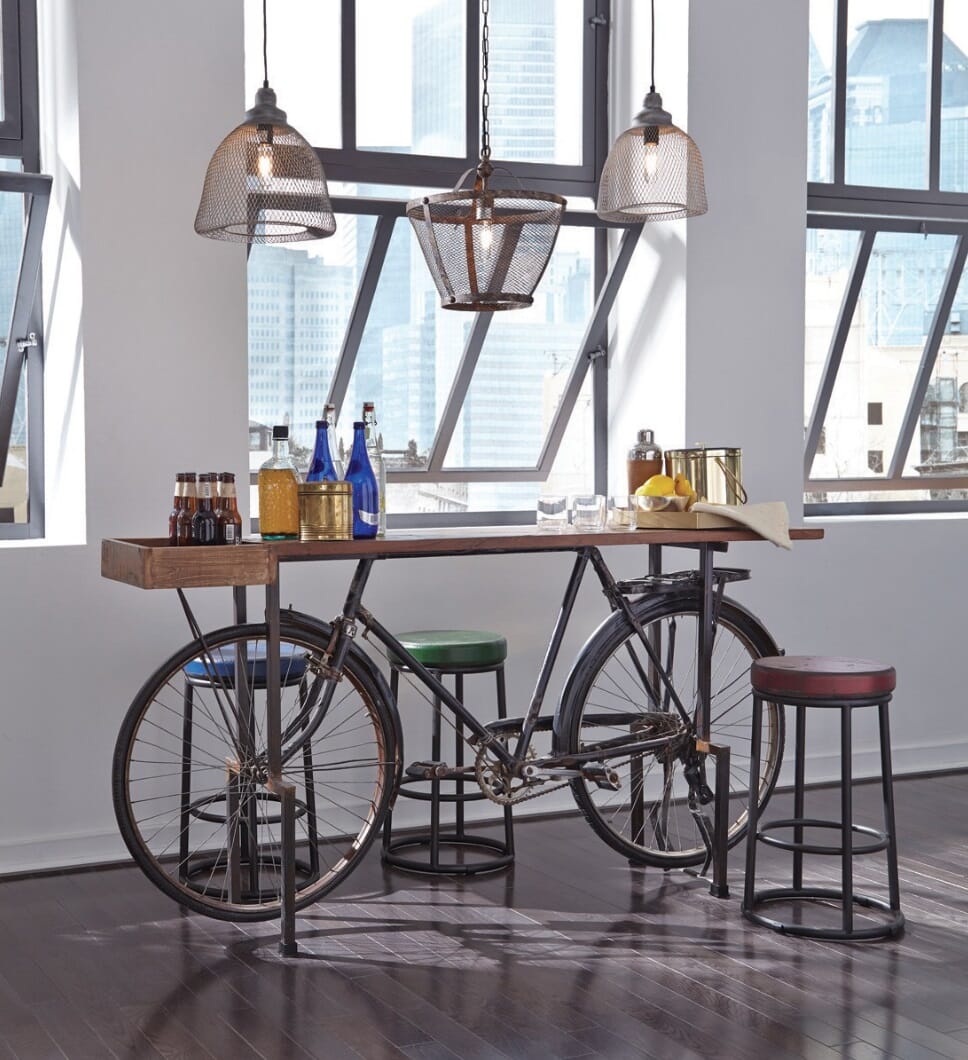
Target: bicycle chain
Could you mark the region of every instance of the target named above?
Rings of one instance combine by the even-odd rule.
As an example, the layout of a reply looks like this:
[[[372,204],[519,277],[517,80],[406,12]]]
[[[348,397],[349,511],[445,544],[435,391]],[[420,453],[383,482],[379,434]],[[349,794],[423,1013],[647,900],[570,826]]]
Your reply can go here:
[[[506,795],[498,794],[489,783],[485,782],[484,775],[486,770],[495,771],[495,765],[486,758],[488,748],[482,745],[477,752],[475,763],[475,769],[477,782],[482,791],[489,800],[501,806],[513,806],[545,795],[568,786],[571,782],[567,780],[550,786],[540,783],[522,786]],[[533,788],[540,790],[529,790]]]

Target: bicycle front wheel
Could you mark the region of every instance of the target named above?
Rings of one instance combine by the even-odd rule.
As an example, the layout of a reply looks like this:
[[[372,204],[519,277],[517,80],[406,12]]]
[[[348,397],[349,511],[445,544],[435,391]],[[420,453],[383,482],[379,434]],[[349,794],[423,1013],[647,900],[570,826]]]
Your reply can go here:
[[[121,833],[134,860],[158,887],[187,908],[219,919],[245,921],[268,919],[280,915],[282,882],[280,801],[269,785],[266,748],[267,648],[265,625],[231,626],[191,643],[170,658],[142,687],[124,719],[116,745],[113,768],[114,805]],[[365,663],[350,653],[338,683],[327,680],[325,645],[317,634],[284,626],[281,633],[280,673],[283,743],[283,780],[295,785],[297,909],[309,905],[337,885],[359,862],[383,821],[393,788],[397,748],[393,714]]]
[[[669,869],[701,863],[707,851],[690,800],[688,770],[696,777],[715,791],[715,757],[696,753],[692,727],[682,721],[634,629],[619,612],[607,621],[587,646],[564,693],[559,724],[559,751],[578,752],[603,746],[602,764],[617,776],[617,791],[581,777],[572,781],[573,796],[596,833],[630,860]],[[751,756],[752,700],[749,672],[752,660],[778,651],[771,637],[749,612],[725,600],[721,607],[715,635],[711,671],[711,742],[730,746],[729,846],[738,843],[746,831]],[[698,705],[698,670],[699,600],[695,595],[636,600],[631,605],[688,715],[693,718]],[[776,784],[783,752],[784,724],[782,710],[774,703],[764,704],[758,798],[762,807]],[[631,755],[620,745],[654,734],[669,737],[656,749]],[[657,703],[647,693],[647,684],[660,691]]]

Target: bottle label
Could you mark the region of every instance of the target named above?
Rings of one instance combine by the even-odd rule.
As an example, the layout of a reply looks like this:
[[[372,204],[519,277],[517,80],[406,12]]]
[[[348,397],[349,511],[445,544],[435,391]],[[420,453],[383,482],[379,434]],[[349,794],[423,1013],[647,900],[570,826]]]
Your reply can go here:
[[[212,492],[212,484],[206,481],[198,483],[197,488],[197,499],[211,499],[213,495]]]
[[[358,509],[357,514],[359,521],[368,525],[375,526],[379,525],[379,517],[378,513],[372,513],[362,509]]]
[[[224,538],[226,544],[233,544],[237,541],[236,534],[236,528],[234,524],[230,523],[226,523],[224,527]]]

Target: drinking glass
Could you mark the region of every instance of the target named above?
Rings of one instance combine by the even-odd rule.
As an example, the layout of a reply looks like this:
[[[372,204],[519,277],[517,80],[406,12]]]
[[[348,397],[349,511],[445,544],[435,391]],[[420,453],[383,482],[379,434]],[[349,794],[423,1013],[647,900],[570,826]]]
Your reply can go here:
[[[636,528],[636,513],[635,498],[630,495],[612,495],[608,499],[608,513],[607,524],[610,529],[617,530],[630,530]]]
[[[560,495],[543,494],[538,497],[536,508],[536,523],[538,531],[550,533],[562,533],[568,528],[568,514],[567,497]]]
[[[578,495],[574,497],[572,512],[573,529],[580,532],[598,532],[604,529],[606,512],[604,495]]]

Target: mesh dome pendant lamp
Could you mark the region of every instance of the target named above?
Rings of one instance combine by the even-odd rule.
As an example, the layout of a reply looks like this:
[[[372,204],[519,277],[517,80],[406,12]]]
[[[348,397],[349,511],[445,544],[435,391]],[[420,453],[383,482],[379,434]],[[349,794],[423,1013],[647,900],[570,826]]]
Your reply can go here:
[[[495,190],[489,183],[495,170],[490,160],[488,109],[489,0],[482,0],[482,146],[478,166],[463,173],[452,191],[412,200],[407,205],[407,212],[439,294],[442,308],[480,312],[525,308],[533,304],[533,294],[547,266],[558,235],[566,200],[559,195],[519,189]],[[469,174],[475,174],[472,188],[462,187]]]
[[[628,224],[693,217],[706,213],[708,208],[705,190],[702,158],[698,147],[687,133],[673,124],[670,113],[663,109],[661,95],[655,91],[654,65],[655,57],[655,21],[653,0],[652,5],[652,83],[633,127],[622,133],[612,146],[602,171],[597,202],[597,214],[604,220]]]
[[[276,96],[268,82],[266,40],[266,0],[263,0],[263,39],[264,83],[257,93],[254,107],[245,113],[245,121],[226,136],[216,149],[208,166],[194,226],[196,233],[214,239],[251,243],[283,243],[323,238],[334,234],[336,226],[323,167],[311,145],[288,123],[286,113],[276,106]]]

